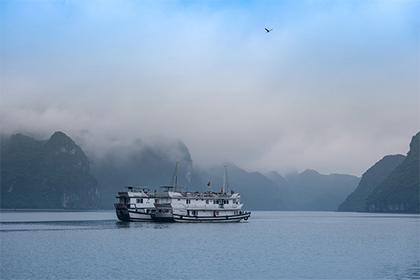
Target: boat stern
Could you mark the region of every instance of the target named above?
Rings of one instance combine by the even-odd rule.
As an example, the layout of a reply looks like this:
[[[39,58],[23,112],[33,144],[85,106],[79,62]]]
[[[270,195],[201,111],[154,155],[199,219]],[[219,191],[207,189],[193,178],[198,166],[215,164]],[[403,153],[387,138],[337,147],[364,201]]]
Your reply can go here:
[[[120,203],[115,203],[114,206],[116,213],[117,216],[119,220],[124,221],[130,221],[130,217],[128,209],[126,204]]]

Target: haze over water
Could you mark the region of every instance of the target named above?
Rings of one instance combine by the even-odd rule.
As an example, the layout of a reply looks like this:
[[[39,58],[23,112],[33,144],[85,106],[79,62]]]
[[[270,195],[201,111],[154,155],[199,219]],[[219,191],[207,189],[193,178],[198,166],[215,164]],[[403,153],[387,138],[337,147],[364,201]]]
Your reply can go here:
[[[98,212],[1,212],[1,229],[0,233],[1,247],[1,279],[217,279],[420,279],[420,259],[419,255],[420,233],[419,215],[372,214],[319,212],[268,212],[254,211],[252,217],[248,222],[236,224],[170,224],[148,223],[120,223],[116,219],[113,211]]]
[[[0,121],[1,133],[22,133],[46,138],[58,129],[70,135],[91,155],[103,156],[111,147],[166,138],[183,140],[198,165],[211,166],[227,161],[252,170],[288,172],[310,168],[326,173],[342,173],[360,176],[366,169],[386,154],[406,153],[408,139],[419,130],[419,44],[418,35],[420,2],[410,0],[388,1],[147,1],[22,1],[2,0],[0,4],[0,82],[1,86]],[[274,28],[266,34],[265,27]]]

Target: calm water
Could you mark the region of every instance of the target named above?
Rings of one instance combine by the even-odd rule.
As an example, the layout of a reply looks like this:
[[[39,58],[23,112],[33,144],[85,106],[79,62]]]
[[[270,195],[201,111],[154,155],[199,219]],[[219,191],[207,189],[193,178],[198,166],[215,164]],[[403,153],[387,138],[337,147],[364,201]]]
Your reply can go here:
[[[165,224],[143,223],[119,223],[111,212],[1,212],[0,246],[1,279],[385,279],[420,279],[420,215],[363,214],[324,212],[255,212],[247,223],[223,224]]]

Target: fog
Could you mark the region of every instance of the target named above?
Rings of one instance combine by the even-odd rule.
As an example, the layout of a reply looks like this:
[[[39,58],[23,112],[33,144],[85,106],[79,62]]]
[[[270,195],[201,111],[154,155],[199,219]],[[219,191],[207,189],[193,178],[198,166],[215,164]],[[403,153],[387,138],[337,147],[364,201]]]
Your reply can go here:
[[[416,1],[299,1],[255,1],[236,3],[211,2],[79,1],[27,2],[1,1],[0,6],[0,130],[7,134],[21,132],[46,138],[55,130],[64,131],[90,153],[99,156],[115,145],[128,145],[138,139],[147,143],[178,138],[188,146],[195,164],[206,166],[228,161],[252,170],[288,172],[310,168],[326,173],[346,173],[359,175],[386,154],[407,153],[410,139],[420,128],[420,91],[419,20],[420,4]],[[273,32],[265,33],[265,26],[273,28]]]

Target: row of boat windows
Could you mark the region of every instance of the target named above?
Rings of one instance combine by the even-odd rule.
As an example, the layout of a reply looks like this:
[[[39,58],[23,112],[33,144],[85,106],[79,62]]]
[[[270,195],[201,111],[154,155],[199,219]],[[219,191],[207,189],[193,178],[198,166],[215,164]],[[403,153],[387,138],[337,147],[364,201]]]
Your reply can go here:
[[[124,203],[125,204],[130,203],[130,199],[122,197],[119,200],[120,203]],[[149,201],[149,199],[137,198],[136,201],[136,203],[142,203],[146,201]]]
[[[230,204],[230,200],[206,200],[206,204],[212,204],[210,203],[217,204]],[[136,201],[136,203],[143,203],[144,201],[145,200],[141,198],[137,198]],[[190,204],[191,202],[191,200],[190,199],[186,199],[186,204]],[[237,201],[236,199],[231,202],[234,204],[238,204],[238,199]],[[155,202],[157,203],[160,201],[157,199],[155,199]],[[179,201],[182,199],[176,199]],[[196,199],[197,202],[200,199]],[[149,199],[146,200],[149,201]],[[202,199],[201,199],[202,201],[204,200]]]
[[[206,204],[212,204],[210,203],[217,204],[230,204],[230,200],[206,200]],[[191,200],[190,199],[186,199],[186,204],[190,204],[191,202]],[[231,202],[234,204],[238,204],[238,202],[236,199]],[[194,199],[197,201],[200,199]],[[180,199],[177,200],[180,201]],[[204,200],[202,199],[201,199],[202,201]]]
[[[196,210],[187,210],[187,216],[196,216],[198,215],[198,211]],[[217,211],[213,211],[213,216],[219,216],[219,213],[221,212]],[[238,215],[239,213],[239,211],[234,211],[234,215]]]
[[[196,210],[187,210],[187,216],[196,216],[198,215],[198,211]],[[158,209],[157,212],[162,213],[171,213],[173,212],[169,209]],[[218,211],[213,211],[213,216],[219,216],[220,212]],[[234,211],[234,215],[235,215],[239,214],[239,211]]]

